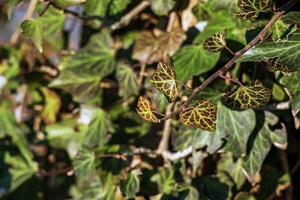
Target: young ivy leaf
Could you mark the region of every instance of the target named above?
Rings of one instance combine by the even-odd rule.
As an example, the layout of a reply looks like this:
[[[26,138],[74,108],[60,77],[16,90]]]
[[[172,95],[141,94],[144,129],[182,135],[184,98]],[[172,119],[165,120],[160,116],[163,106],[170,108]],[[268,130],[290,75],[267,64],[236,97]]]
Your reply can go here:
[[[213,52],[217,52],[223,49],[226,45],[226,39],[225,41],[226,33],[224,32],[218,32],[213,35],[205,40],[203,45],[204,46],[202,47],[208,51]]]
[[[209,101],[207,100],[201,100],[198,104],[197,106],[189,108],[186,110],[180,113],[179,118],[180,121],[184,124],[193,127],[200,128],[200,129],[213,132],[216,128],[216,119],[217,109],[215,105]]]
[[[163,62],[160,62],[157,67],[156,71],[154,73],[151,78],[151,82],[153,85],[155,87],[160,91],[167,97],[170,102],[174,102],[176,99],[179,93],[179,91],[176,82],[176,76],[172,66],[169,65]]]
[[[233,109],[237,110],[256,109],[263,105],[267,104],[269,101],[271,95],[271,91],[263,85],[260,81],[256,80],[248,85],[249,86],[241,86],[235,89],[224,94],[222,97],[224,104]]]
[[[292,70],[286,65],[281,63],[279,58],[277,57],[269,59],[268,59],[266,68],[271,72],[279,71],[287,73],[292,72]]]
[[[159,123],[159,119],[154,115],[151,109],[151,105],[150,101],[146,98],[141,96],[142,97],[139,97],[137,105],[136,110],[140,117],[147,121],[149,121],[155,123]]]
[[[270,11],[272,7],[272,0],[238,0],[237,6],[236,15],[237,16],[243,19],[247,19],[252,21],[256,19],[260,13],[264,13]]]

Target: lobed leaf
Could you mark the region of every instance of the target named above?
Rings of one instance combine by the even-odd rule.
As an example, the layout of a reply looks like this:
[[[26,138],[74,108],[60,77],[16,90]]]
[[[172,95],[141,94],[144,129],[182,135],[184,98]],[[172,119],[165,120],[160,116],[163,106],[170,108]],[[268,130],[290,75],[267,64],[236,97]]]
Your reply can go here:
[[[96,160],[94,153],[85,149],[79,151],[75,158],[74,157],[73,163],[75,174],[79,179],[83,179],[90,175],[95,169],[95,158]]]
[[[261,12],[262,13],[267,12],[271,10],[272,6],[272,0],[238,0],[236,14],[239,17],[243,19],[255,20]]]
[[[154,115],[151,109],[151,105],[149,100],[147,98],[140,96],[142,97],[139,97],[137,105],[136,110],[140,117],[147,121],[149,121],[155,123],[159,123],[159,119]]]
[[[213,35],[205,40],[203,46],[203,48],[211,52],[217,52],[223,49],[226,45],[226,39],[225,41],[226,33],[224,32],[218,32]]]
[[[139,87],[137,78],[133,70],[127,64],[119,63],[117,66],[116,73],[116,77],[118,81],[120,86],[119,91],[119,95],[127,99],[130,97],[138,95]]]
[[[163,62],[160,62],[157,67],[157,68],[151,78],[151,82],[153,85],[155,87],[160,91],[167,97],[170,102],[174,102],[176,99],[179,93],[179,91],[176,82],[176,76],[174,71],[171,65],[168,64]]]
[[[279,71],[287,73],[291,72],[291,71],[287,65],[281,63],[280,59],[277,57],[275,58],[268,59],[267,63],[267,67],[266,68],[271,72]]]
[[[120,186],[121,190],[125,195],[128,199],[135,198],[137,192],[139,192],[140,188],[140,183],[139,176],[142,174],[140,170],[136,169],[137,170],[132,170],[129,175],[128,179],[125,181],[121,182]]]
[[[39,19],[26,19],[25,22],[24,20],[20,26],[22,31],[22,34],[32,40],[32,41],[36,47],[39,51],[40,52],[44,51],[43,50],[42,43],[42,36],[43,32],[42,29],[42,25]]]
[[[271,94],[271,91],[263,85],[260,81],[256,80],[248,85],[249,86],[241,86],[233,90],[226,93],[222,96],[222,100],[224,104],[233,109],[239,110],[252,109],[257,109],[263,105],[267,104],[269,102]]]
[[[199,128],[203,130],[210,131],[215,131],[216,127],[216,121],[217,109],[215,105],[209,101],[207,100],[201,100],[198,104],[197,106],[189,108],[179,114],[179,120],[184,124],[193,127]]]

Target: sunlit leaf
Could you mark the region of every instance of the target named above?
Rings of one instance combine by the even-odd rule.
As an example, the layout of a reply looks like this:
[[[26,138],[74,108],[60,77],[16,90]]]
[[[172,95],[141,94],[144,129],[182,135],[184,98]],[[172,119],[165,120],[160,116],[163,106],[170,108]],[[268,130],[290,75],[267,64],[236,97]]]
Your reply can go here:
[[[106,14],[113,15],[117,14],[124,10],[131,1],[132,0],[112,0],[114,1],[108,0],[88,0],[84,5],[86,14],[89,15],[96,15],[104,17]]]
[[[170,10],[174,7],[175,3],[175,1],[173,0],[149,0],[151,5],[151,8],[155,14],[160,15],[167,15]]]
[[[74,168],[75,174],[79,179],[82,179],[86,177],[92,173],[94,171],[95,167],[95,158],[96,160],[94,153],[85,149],[84,149],[80,151],[79,151],[77,155],[75,157],[73,161]]]
[[[58,6],[64,8],[71,6],[77,5],[83,3],[87,1],[85,0],[53,0],[53,3]]]
[[[165,168],[160,168],[158,173],[153,175],[151,178],[151,181],[156,183],[158,186],[159,191],[165,194],[170,194],[171,192],[176,190],[177,186],[174,175],[174,172],[171,166],[169,166]]]
[[[147,98],[140,96],[137,105],[136,110],[140,116],[142,118],[147,121],[149,121],[155,123],[159,123],[159,119],[154,115],[151,109],[151,105],[150,101]]]
[[[231,108],[238,110],[252,109],[256,109],[268,103],[270,98],[271,92],[270,90],[263,85],[260,81],[257,80],[253,82],[246,86],[241,86],[235,89],[224,94],[222,97],[224,104]]]
[[[221,50],[226,46],[226,42],[225,38],[226,36],[225,32],[218,32],[213,35],[205,40],[203,46],[203,48],[211,52],[217,52]]]
[[[60,108],[61,104],[60,98],[59,97],[55,92],[50,90],[45,87],[41,88],[41,90],[44,97],[45,104],[44,105],[41,115],[45,123],[50,124],[55,122],[56,120],[56,116]]]
[[[216,121],[217,109],[215,105],[209,101],[207,100],[201,100],[195,107],[191,107],[180,113],[179,118],[182,123],[189,126],[198,128],[209,131],[214,131],[216,128]]]
[[[179,91],[176,82],[176,77],[175,73],[173,69],[169,64],[162,62],[161,61],[158,65],[156,70],[152,76],[151,81],[151,82],[155,88],[156,87],[159,91],[163,92],[170,102],[174,102],[176,99],[179,93]]]
[[[247,192],[239,192],[234,198],[234,200],[256,200],[254,196],[251,194]]]
[[[22,32],[22,34],[30,39],[32,39],[31,40],[39,51],[41,52],[43,51],[42,42],[42,36],[43,32],[42,29],[42,25],[40,19],[28,19],[24,21],[23,21],[21,25],[20,25]]]
[[[281,128],[274,129],[269,126],[275,126],[279,121],[277,116],[271,113],[266,111],[263,115],[258,115],[257,123],[259,124],[259,128],[258,133],[253,142],[253,145],[243,164],[243,171],[249,181],[253,184],[255,183],[255,177],[259,171],[262,165],[264,160],[269,152],[273,143],[279,149],[287,149],[287,138],[286,129],[283,123]]]
[[[243,19],[255,20],[258,16],[260,13],[264,13],[270,11],[272,7],[272,0],[238,0],[236,14],[239,17]]]

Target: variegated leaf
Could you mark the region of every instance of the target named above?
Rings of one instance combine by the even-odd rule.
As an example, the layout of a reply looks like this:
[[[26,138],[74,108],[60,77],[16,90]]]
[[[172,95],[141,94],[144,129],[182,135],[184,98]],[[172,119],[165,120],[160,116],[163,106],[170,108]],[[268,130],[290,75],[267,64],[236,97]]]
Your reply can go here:
[[[203,48],[211,52],[217,52],[223,49],[226,45],[226,39],[225,41],[226,33],[224,32],[218,32],[216,33],[210,37],[206,39],[203,45]]]
[[[215,105],[209,101],[207,100],[201,100],[198,104],[197,106],[189,108],[186,110],[180,113],[179,118],[182,123],[189,126],[199,128],[208,131],[215,131],[216,127],[216,119],[217,109]]]
[[[151,105],[150,101],[146,98],[141,96],[138,101],[136,109],[140,117],[147,121],[149,121],[155,123],[159,123],[159,119],[154,115],[151,109]]]
[[[263,85],[260,81],[256,80],[248,85],[249,86],[241,86],[235,89],[224,94],[222,97],[224,104],[231,108],[238,110],[252,109],[256,109],[263,105],[267,104],[269,101],[271,95],[271,91]]]
[[[236,14],[239,17],[243,19],[255,20],[258,16],[260,13],[264,13],[270,11],[272,7],[272,0],[238,0]]]
[[[272,72],[279,71],[287,73],[292,72],[292,70],[286,65],[280,62],[280,60],[277,56],[276,58],[272,58],[267,61],[267,69]]]
[[[174,102],[176,99],[179,93],[179,91],[176,82],[176,76],[172,66],[169,65],[163,62],[160,62],[158,65],[156,70],[152,76],[151,81],[151,82],[153,85],[155,87],[160,91],[167,97],[170,102]]]

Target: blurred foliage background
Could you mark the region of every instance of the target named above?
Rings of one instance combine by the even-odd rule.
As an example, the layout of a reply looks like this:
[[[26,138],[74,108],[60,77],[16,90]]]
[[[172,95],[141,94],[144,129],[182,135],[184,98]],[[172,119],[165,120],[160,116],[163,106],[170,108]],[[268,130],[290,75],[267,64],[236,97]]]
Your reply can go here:
[[[233,84],[218,78],[202,91],[195,100],[208,99],[218,105],[217,132],[212,133],[180,124],[176,117],[159,124],[152,124],[140,118],[135,109],[138,97],[143,95],[150,99],[152,108],[158,112],[168,114],[175,110],[192,92],[188,89],[183,91],[177,103],[171,105],[165,96],[150,84],[150,79],[159,61],[171,62],[181,87],[185,84],[190,88],[198,86],[234,56],[225,49],[220,52],[212,53],[203,48],[204,41],[213,34],[220,31],[226,31],[226,41],[228,48],[235,52],[242,48],[258,34],[271,18],[273,10],[285,4],[285,0],[272,1],[264,0],[273,4],[273,9],[261,13],[252,21],[236,17],[237,0],[54,0],[50,1],[32,0],[0,0],[0,199],[108,199],[173,199],[192,200],[205,199],[218,200],[233,199],[237,200],[270,199],[300,199],[300,174],[299,167],[300,153],[299,116],[300,102],[299,59],[300,45],[299,28],[300,22],[299,3],[294,5],[291,10],[270,29],[267,35],[268,48],[262,45],[241,59],[225,76],[236,79],[245,84],[257,79],[268,85],[272,92],[271,100],[264,110],[233,111],[220,103],[221,96]],[[288,59],[288,66],[293,72],[269,72],[261,55],[268,57],[273,50],[284,59]],[[257,0],[245,0],[253,3]]]

